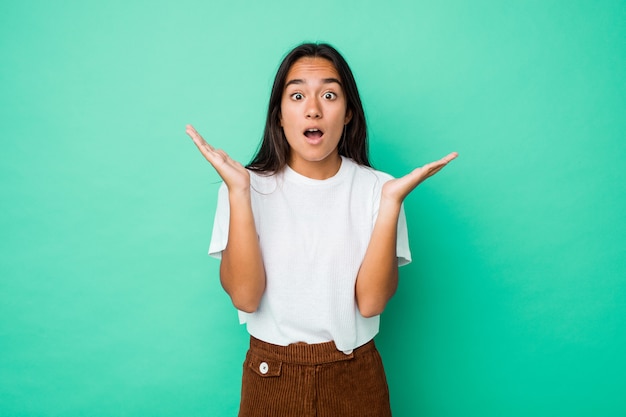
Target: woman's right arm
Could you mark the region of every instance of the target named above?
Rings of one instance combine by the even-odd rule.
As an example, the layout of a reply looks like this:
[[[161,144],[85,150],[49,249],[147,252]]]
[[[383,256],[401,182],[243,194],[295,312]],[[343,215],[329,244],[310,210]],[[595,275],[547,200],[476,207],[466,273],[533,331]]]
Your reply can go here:
[[[250,190],[250,174],[242,165],[229,157],[224,151],[215,149],[204,140],[192,126],[188,125],[186,131],[203,155],[212,165],[225,182],[228,190],[230,213],[228,241],[226,247],[222,252],[220,267],[220,278],[222,286],[229,295],[235,307],[241,311],[252,312],[257,309],[265,287],[265,273],[251,205]]]

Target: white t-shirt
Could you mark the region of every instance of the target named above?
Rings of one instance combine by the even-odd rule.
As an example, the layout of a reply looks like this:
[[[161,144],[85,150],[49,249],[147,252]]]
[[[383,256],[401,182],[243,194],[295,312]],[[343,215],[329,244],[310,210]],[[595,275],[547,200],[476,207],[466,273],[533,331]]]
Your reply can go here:
[[[317,180],[302,176],[288,167],[276,175],[264,176],[251,170],[251,203],[266,274],[266,288],[257,310],[252,313],[239,312],[240,323],[246,323],[250,334],[260,340],[282,346],[297,342],[320,343],[333,340],[340,351],[348,352],[368,342],[378,333],[380,316],[365,318],[360,315],[355,299],[355,284],[358,271],[365,254],[377,216],[382,186],[392,176],[368,167],[361,166],[343,156],[341,167],[335,176],[324,180]],[[219,259],[228,239],[229,215],[228,190],[223,183],[220,189],[209,254]],[[397,254],[399,266],[411,262],[405,215],[402,208],[398,221]]]

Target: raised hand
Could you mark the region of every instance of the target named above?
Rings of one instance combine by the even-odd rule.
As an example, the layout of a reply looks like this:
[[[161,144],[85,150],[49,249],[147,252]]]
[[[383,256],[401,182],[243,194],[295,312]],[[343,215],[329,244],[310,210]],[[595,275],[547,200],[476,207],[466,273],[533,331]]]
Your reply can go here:
[[[241,164],[235,161],[225,152],[221,150],[217,150],[207,143],[191,125],[187,125],[186,132],[192,139],[202,154],[212,165],[227,185],[229,197],[228,202],[230,210],[229,217],[228,242],[221,254],[220,273],[220,280],[225,290],[229,295],[234,305],[241,311],[252,312],[257,309],[265,289],[265,272],[251,205],[250,188],[250,174]]]
[[[455,151],[441,159],[417,168],[403,177],[386,182],[383,186],[379,211],[366,253],[358,273],[355,290],[357,304],[360,312],[365,318],[380,314],[389,300],[395,292],[398,284],[398,268],[396,244],[397,240],[397,228],[401,205],[405,197],[422,182],[438,172],[452,160],[458,156]]]
[[[405,176],[386,182],[383,187],[382,194],[383,199],[392,201],[397,203],[401,203],[407,195],[421,183],[438,172],[446,166],[447,164],[458,156],[457,152],[453,152],[439,160],[427,164],[414,170]]]
[[[215,169],[224,181],[231,192],[235,190],[248,191],[250,186],[250,176],[248,171],[238,162],[232,159],[227,153],[222,150],[217,150],[212,146],[206,142],[193,126],[187,124],[186,132],[191,138],[202,154]]]

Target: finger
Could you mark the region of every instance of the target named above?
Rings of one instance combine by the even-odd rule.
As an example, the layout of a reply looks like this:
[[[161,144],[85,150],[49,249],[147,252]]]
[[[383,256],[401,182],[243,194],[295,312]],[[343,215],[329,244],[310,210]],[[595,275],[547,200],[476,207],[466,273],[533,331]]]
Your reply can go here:
[[[428,170],[427,177],[427,178],[432,176],[439,172],[440,171],[445,167],[445,165],[441,165],[437,167],[435,167],[429,171]]]
[[[186,132],[193,140],[197,145],[202,143],[205,142],[201,135],[194,129],[192,128],[188,128],[186,131]]]
[[[202,136],[190,125],[187,125],[186,132],[189,135],[196,145],[202,152],[202,147],[204,147],[211,151],[214,151],[214,148],[204,140]]]
[[[187,135],[191,137],[196,144],[200,144],[198,143],[204,142],[204,140],[200,134],[190,125],[187,125],[186,131]]]
[[[201,136],[197,135],[190,134],[190,135],[201,154],[213,165],[215,165],[215,163],[224,162],[224,156],[220,155],[210,144],[203,140]]]
[[[458,153],[456,152],[452,152],[440,160],[442,162],[445,164],[449,163],[451,161],[457,157],[458,157]]]
[[[458,152],[452,152],[444,157],[437,161],[432,162],[425,165],[422,168],[426,171],[433,174],[437,172],[447,165],[447,164],[458,156]]]
[[[213,151],[220,156],[223,160],[223,161],[227,162],[232,161],[232,160],[226,152],[220,149],[216,150]]]
[[[189,124],[187,125],[186,126],[186,132],[189,136],[193,138],[195,136],[200,136],[193,126]]]
[[[424,167],[423,171],[423,175],[424,179],[428,178],[434,175],[443,169],[446,165],[445,163],[435,162],[437,163],[431,163]]]

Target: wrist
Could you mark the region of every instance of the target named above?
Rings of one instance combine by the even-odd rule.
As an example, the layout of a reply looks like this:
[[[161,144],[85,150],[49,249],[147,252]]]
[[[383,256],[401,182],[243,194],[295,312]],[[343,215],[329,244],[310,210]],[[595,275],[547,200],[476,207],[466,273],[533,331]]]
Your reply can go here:
[[[400,213],[402,203],[392,199],[387,199],[381,198],[379,207],[378,216],[379,221],[385,221],[389,222],[396,223]]]
[[[241,188],[237,188],[229,189],[228,195],[231,206],[238,203],[245,202],[250,202],[250,188],[243,187]]]
[[[380,200],[379,211],[385,211],[398,212],[399,214],[402,204],[402,200],[397,200],[399,199],[389,196],[387,196],[383,193]]]

